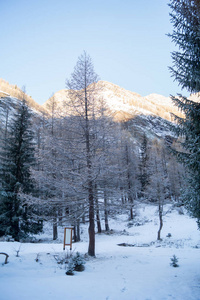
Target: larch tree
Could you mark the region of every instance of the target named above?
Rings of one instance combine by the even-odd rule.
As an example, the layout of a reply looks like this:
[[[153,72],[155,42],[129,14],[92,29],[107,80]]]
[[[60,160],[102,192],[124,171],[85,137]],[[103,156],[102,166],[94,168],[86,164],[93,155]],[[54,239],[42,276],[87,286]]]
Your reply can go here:
[[[72,114],[76,116],[79,123],[79,134],[80,138],[79,143],[82,143],[83,158],[82,159],[83,168],[85,169],[85,181],[84,185],[87,192],[89,212],[89,241],[88,254],[91,256],[95,256],[95,214],[94,207],[95,203],[94,188],[94,153],[93,142],[94,138],[93,125],[93,118],[95,114],[95,110],[97,109],[96,103],[96,92],[97,94],[96,84],[98,80],[98,76],[95,71],[90,57],[85,51],[79,58],[70,79],[66,80],[66,86],[69,90],[69,94],[70,98],[67,104]]]
[[[130,213],[130,219],[134,219],[134,214],[133,210],[134,206],[134,200],[136,200],[138,196],[137,197],[138,187],[138,158],[137,147],[136,147],[134,138],[131,132],[131,126],[129,129],[129,121],[126,121],[121,124],[121,128],[122,132],[121,138],[120,157],[121,155],[120,162],[120,169],[122,184],[127,202],[126,204],[129,209]]]
[[[174,127],[178,137],[183,137],[181,143],[182,151],[175,151],[176,154],[179,160],[184,163],[187,168],[189,175],[189,184],[187,189],[185,189],[183,199],[187,207],[194,217],[198,218],[198,224],[200,228],[200,142],[200,60],[200,0],[171,0],[169,4],[171,11],[170,15],[173,26],[173,32],[169,35],[174,43],[179,47],[179,51],[174,51],[172,54],[173,65],[170,69],[173,77],[183,89],[184,88],[191,93],[196,93],[196,101],[192,101],[181,95],[177,97],[172,97],[175,105],[184,113],[185,117],[183,118],[176,116],[174,116],[179,127]]]
[[[116,143],[118,137],[116,133],[116,125],[113,121],[109,114],[105,103],[101,100],[101,118],[97,121],[99,122],[98,127],[99,127],[98,134],[98,147],[97,147],[99,155],[99,173],[97,183],[100,200],[101,198],[100,207],[100,212],[103,212],[104,216],[105,231],[109,231],[109,214],[115,212],[115,207],[114,209],[115,204],[112,198],[115,198],[116,188],[114,182],[116,175],[116,160],[112,158],[115,157],[115,153]],[[99,227],[97,232],[100,232]]]
[[[57,228],[58,222],[62,222],[65,216],[64,217],[65,200],[66,190],[69,189],[66,179],[67,175],[67,170],[66,172],[68,161],[66,155],[67,150],[64,136],[65,132],[63,126],[64,121],[60,116],[60,110],[56,101],[54,97],[51,97],[47,107],[49,111],[49,113],[41,130],[41,139],[42,143],[38,152],[38,159],[41,163],[39,172],[37,177],[39,185],[42,186],[41,197],[41,201],[43,202],[44,210],[47,219],[51,220],[53,227],[53,240],[56,240],[58,237],[58,233]]]
[[[148,184],[147,189],[149,196],[150,200],[158,205],[159,225],[159,231],[158,229],[157,239],[161,241],[161,232],[163,225],[163,207],[165,203],[166,195],[166,190],[168,178],[165,169],[165,163],[163,162],[165,153],[165,149],[163,144],[158,140],[154,139],[151,146],[150,151],[150,163],[151,161],[150,172],[151,174],[149,178],[149,186]]]

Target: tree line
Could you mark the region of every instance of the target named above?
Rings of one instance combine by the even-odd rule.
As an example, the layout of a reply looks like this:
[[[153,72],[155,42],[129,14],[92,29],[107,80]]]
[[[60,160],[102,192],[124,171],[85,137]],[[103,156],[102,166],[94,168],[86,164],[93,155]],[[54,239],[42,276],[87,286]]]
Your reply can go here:
[[[42,230],[43,221],[51,221],[53,226],[53,239],[57,239],[57,224],[69,224],[74,226],[75,240],[80,240],[80,223],[89,222],[89,245],[88,252],[90,256],[95,256],[95,232],[109,231],[109,217],[123,210],[127,211],[130,219],[134,219],[134,211],[137,201],[143,201],[160,202],[160,210],[165,201],[178,201],[180,193],[180,188],[183,183],[183,169],[170,154],[164,141],[155,137],[154,139],[148,137],[148,132],[142,131],[136,134],[136,129],[130,120],[122,122],[114,122],[108,111],[104,99],[99,99],[98,77],[95,72],[90,56],[84,52],[79,58],[70,79],[65,82],[70,96],[61,109],[53,96],[48,104],[49,115],[36,115],[31,112],[23,93],[21,101],[16,104],[15,113],[8,112],[9,107],[5,107],[2,111],[4,122],[1,134],[1,212],[1,235],[8,234],[19,240],[31,233],[36,233]]]

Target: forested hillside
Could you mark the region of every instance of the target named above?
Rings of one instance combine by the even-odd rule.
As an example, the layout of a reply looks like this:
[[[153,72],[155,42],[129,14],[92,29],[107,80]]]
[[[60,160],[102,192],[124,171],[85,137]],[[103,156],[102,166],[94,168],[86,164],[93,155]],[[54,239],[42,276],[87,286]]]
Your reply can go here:
[[[19,201],[17,214],[19,222],[18,227],[22,222],[25,208],[27,223],[27,228],[20,238],[25,238],[29,233],[37,231],[46,220],[52,224],[53,239],[57,239],[57,224],[68,225],[73,225],[75,229],[74,236],[75,241],[80,240],[80,224],[89,221],[89,212],[91,208],[87,202],[88,192],[92,193],[95,225],[95,232],[110,231],[109,218],[122,211],[126,211],[129,218],[133,219],[138,201],[157,203],[161,216],[163,204],[168,202],[180,205],[179,198],[181,188],[184,184],[185,169],[176,160],[167,147],[172,144],[176,145],[176,138],[172,132],[170,122],[150,112],[142,114],[146,102],[142,102],[143,108],[132,106],[133,114],[130,110],[131,104],[120,98],[120,93],[117,97],[123,104],[123,113],[126,107],[129,118],[116,118],[116,111],[120,104],[111,97],[110,104],[98,96],[99,90],[99,83],[91,85],[88,89],[87,123],[85,123],[84,111],[85,107],[82,103],[82,91],[73,93],[68,90],[68,97],[62,99],[62,103],[57,101],[56,97],[53,97],[44,105],[49,114],[37,113],[28,105],[31,114],[29,127],[27,133],[31,129],[34,134],[32,141],[34,145],[34,159],[26,162],[34,184],[32,188],[22,193],[21,188],[16,192]],[[26,95],[22,93],[19,100],[8,96],[1,98],[1,158],[5,159],[6,153],[4,144],[9,142],[9,138],[16,135],[16,121],[21,118],[20,108]],[[5,230],[0,234],[10,234],[13,233]],[[88,145],[84,139],[89,137],[89,153]],[[30,227],[33,217],[35,220],[32,228]],[[3,181],[4,176],[1,170],[1,177]],[[118,109],[118,113],[122,113],[122,109]],[[90,171],[88,179],[88,167]],[[26,135],[22,139],[26,140]],[[16,161],[12,162],[17,165]]]
[[[89,255],[95,256],[95,232],[110,231],[109,219],[121,212],[126,212],[130,220],[134,219],[136,209],[139,202],[157,204],[160,224],[157,237],[160,241],[163,222],[163,204],[170,203],[179,206],[183,205],[181,194],[182,189],[187,187],[188,172],[172,153],[183,151],[181,144],[185,137],[177,133],[176,117],[183,121],[185,116],[178,107],[174,107],[172,100],[163,96],[155,94],[143,97],[136,93],[130,92],[111,83],[100,81],[94,70],[90,56],[85,52],[79,58],[70,79],[66,79],[66,89],[56,93],[42,106],[35,103],[31,97],[17,87],[10,85],[4,80],[0,81],[1,147],[0,151],[1,165],[0,173],[1,183],[1,213],[0,222],[1,226],[0,235],[10,235],[17,240],[25,240],[30,235],[42,231],[44,222],[50,222],[52,226],[52,237],[55,241],[58,236],[58,225],[69,225],[74,227],[74,242],[79,241],[81,237],[80,224],[89,222]],[[193,94],[191,99],[198,104],[199,100],[199,94]]]

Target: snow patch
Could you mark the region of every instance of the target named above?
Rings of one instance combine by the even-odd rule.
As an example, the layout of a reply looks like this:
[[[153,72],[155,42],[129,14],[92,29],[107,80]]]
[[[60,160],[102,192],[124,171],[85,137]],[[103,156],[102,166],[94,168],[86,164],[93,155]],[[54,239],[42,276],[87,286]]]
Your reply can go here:
[[[9,254],[8,264],[2,266],[3,258],[0,262],[0,282],[1,300],[41,300],[45,299],[52,300],[65,298],[72,300],[100,300],[104,299],[115,300],[145,300],[149,299],[154,300],[168,299],[195,300],[200,299],[200,254],[199,250],[200,240],[200,233],[197,229],[196,220],[185,214],[179,214],[178,209],[170,205],[164,206],[164,225],[161,234],[163,241],[157,241],[158,220],[157,207],[153,205],[139,204],[136,216],[139,227],[133,222],[132,226],[127,226],[130,222],[126,214],[119,215],[110,221],[111,235],[96,234],[96,258],[86,257],[85,271],[80,273],[75,272],[75,276],[65,276],[66,264],[57,262],[64,260],[70,253],[69,249],[63,251],[62,237],[64,228],[59,228],[60,239],[55,243],[50,243],[51,237],[50,227],[46,226],[46,232],[36,238],[40,238],[40,243],[23,243],[0,241],[0,252],[5,252]],[[73,245],[73,252],[77,251],[84,255],[87,251],[88,244],[87,225],[82,225],[82,241]],[[175,268],[169,265],[174,254],[178,259],[179,267]],[[128,246],[120,247],[120,243]]]

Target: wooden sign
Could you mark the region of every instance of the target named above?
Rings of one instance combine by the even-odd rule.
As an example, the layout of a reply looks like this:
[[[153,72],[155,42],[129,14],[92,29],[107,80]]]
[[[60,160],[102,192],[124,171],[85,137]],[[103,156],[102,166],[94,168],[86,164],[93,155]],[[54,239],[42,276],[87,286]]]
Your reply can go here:
[[[64,239],[63,250],[65,250],[65,246],[70,246],[70,250],[72,250],[72,235],[73,227],[65,227],[64,230]]]

